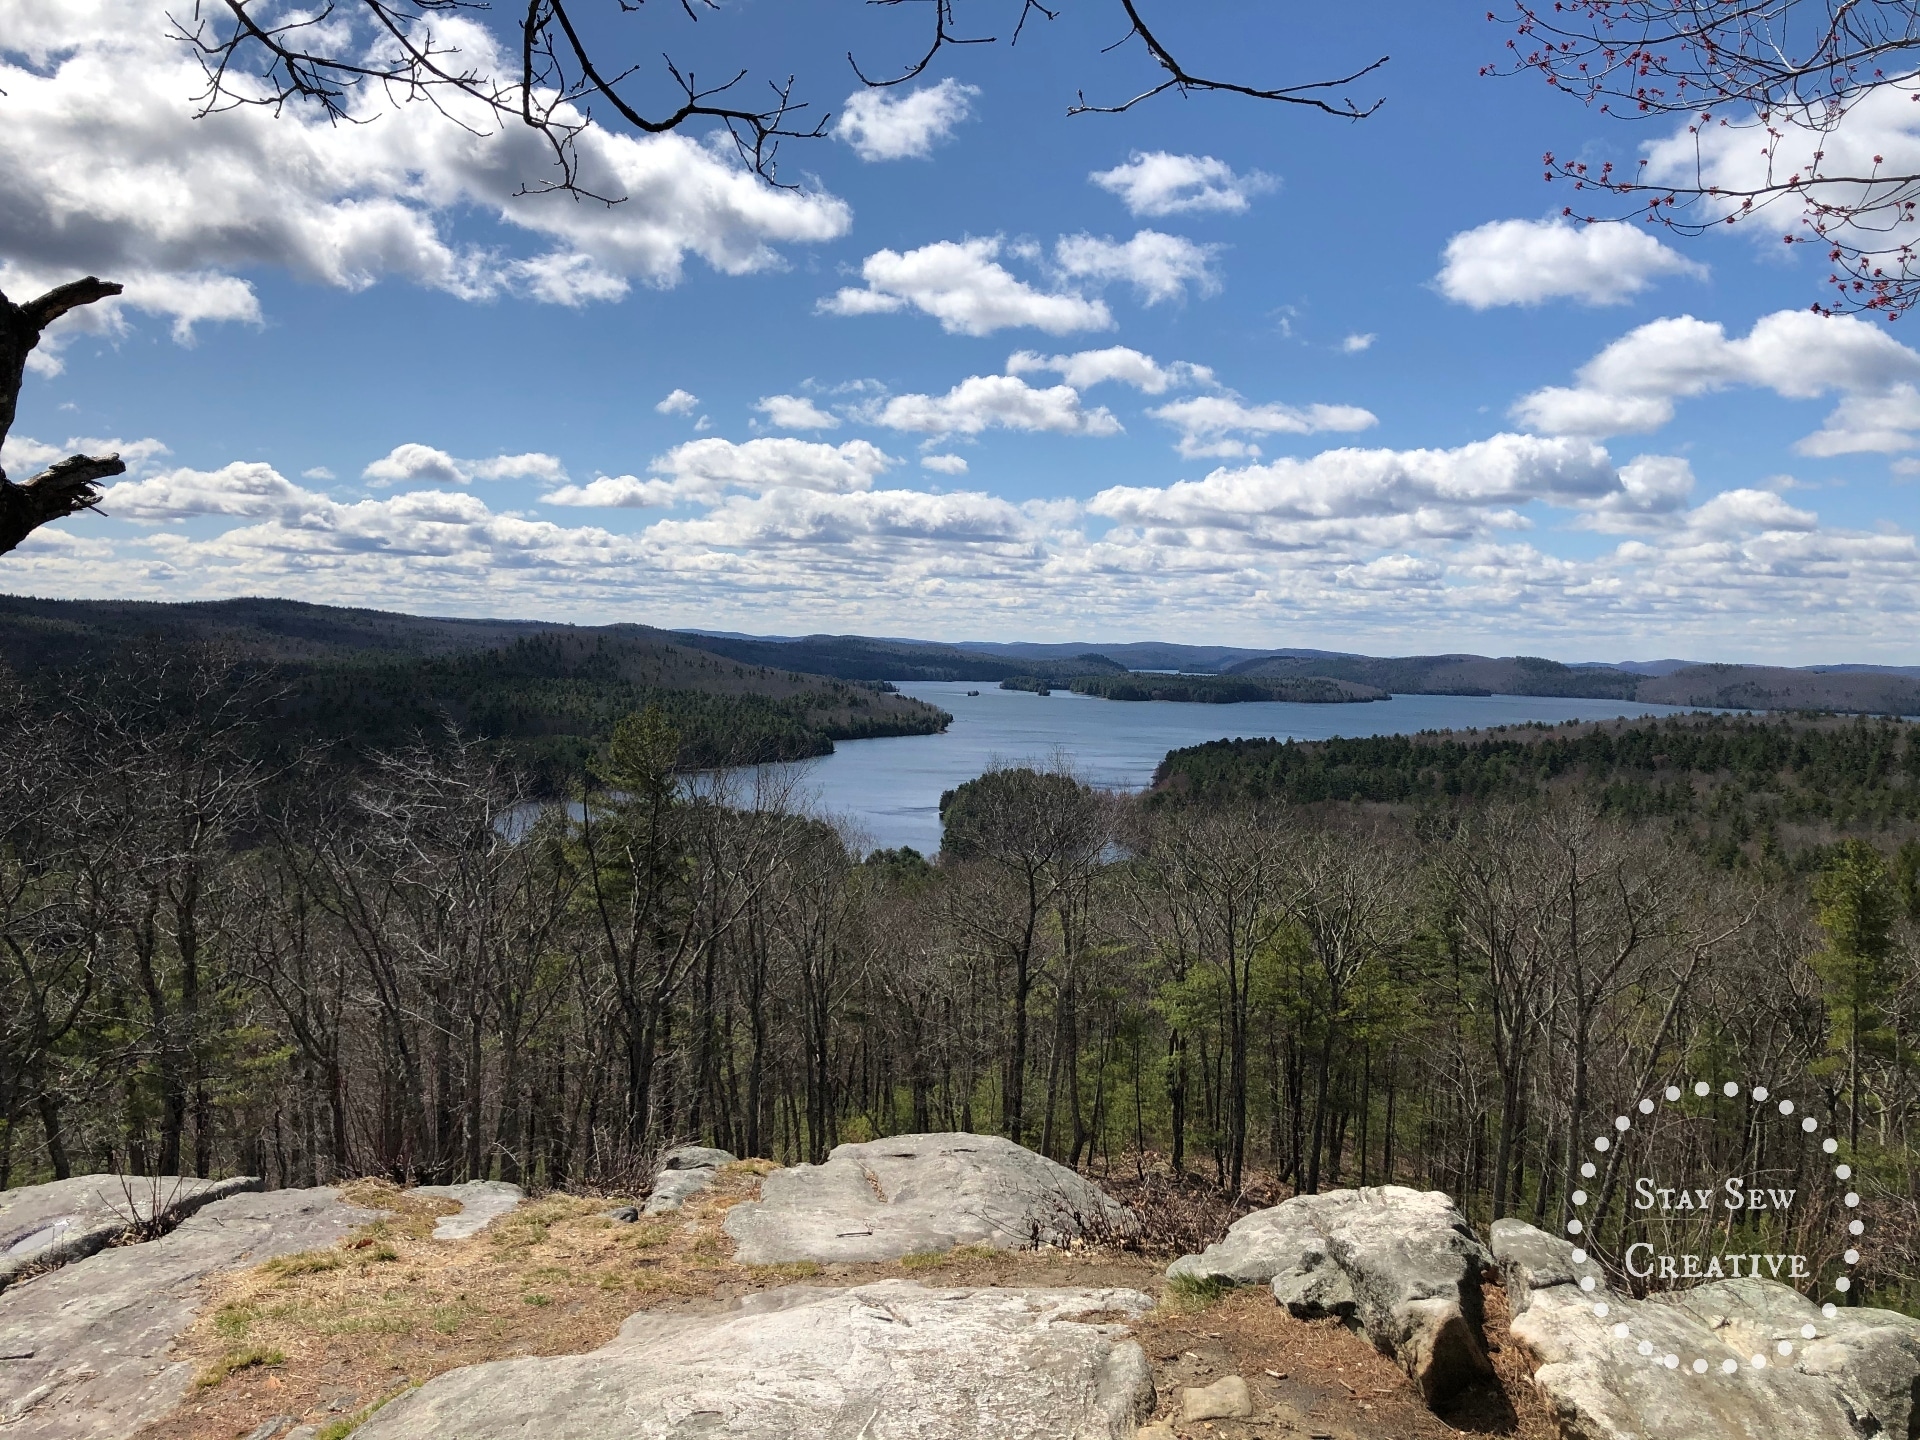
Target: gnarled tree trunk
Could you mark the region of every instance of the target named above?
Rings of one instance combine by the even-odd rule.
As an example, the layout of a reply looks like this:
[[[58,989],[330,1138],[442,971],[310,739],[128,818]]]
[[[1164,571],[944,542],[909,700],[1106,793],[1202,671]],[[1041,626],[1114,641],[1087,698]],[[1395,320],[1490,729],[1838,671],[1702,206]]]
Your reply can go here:
[[[126,471],[118,455],[100,457],[74,455],[19,483],[12,482],[0,468],[0,555],[13,550],[38,527],[96,505],[100,497],[96,482]],[[16,305],[0,292],[0,443],[4,441],[14,421],[28,358],[47,326],[72,310],[121,293],[123,286],[90,276],[59,287],[31,301]]]

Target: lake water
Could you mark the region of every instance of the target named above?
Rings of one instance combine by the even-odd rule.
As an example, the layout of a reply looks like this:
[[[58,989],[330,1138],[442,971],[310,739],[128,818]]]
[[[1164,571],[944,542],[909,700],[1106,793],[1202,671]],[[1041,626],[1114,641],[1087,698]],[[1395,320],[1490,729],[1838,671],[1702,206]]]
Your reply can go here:
[[[929,856],[940,847],[938,804],[941,794],[998,763],[1045,763],[1063,755],[1078,775],[1096,785],[1127,790],[1145,788],[1167,751],[1225,737],[1316,739],[1575,720],[1684,713],[1677,707],[1591,699],[1515,697],[1397,696],[1389,701],[1351,704],[1115,702],[1057,690],[1045,697],[975,682],[902,682],[898,691],[946,709],[955,719],[945,734],[839,742],[835,754],[797,767],[801,788],[822,812],[846,817],[873,847],[911,846]]]

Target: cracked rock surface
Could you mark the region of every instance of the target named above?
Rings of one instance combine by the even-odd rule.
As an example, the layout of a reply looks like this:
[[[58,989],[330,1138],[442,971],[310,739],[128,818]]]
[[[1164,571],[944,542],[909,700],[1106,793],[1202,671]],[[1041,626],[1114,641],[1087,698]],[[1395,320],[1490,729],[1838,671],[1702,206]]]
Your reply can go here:
[[[191,1326],[201,1302],[201,1281],[213,1273],[259,1263],[275,1256],[332,1245],[375,1217],[376,1212],[341,1203],[334,1188],[242,1194],[207,1204],[170,1233],[147,1243],[111,1248],[0,1292],[0,1356],[25,1356],[0,1361],[0,1432],[10,1440],[123,1440],[174,1409],[188,1392],[193,1367],[169,1355],[169,1347]]]
[[[910,1135],[836,1147],[823,1165],[797,1165],[765,1176],[760,1199],[733,1207],[723,1229],[736,1243],[736,1258],[745,1264],[876,1262],[974,1244],[1007,1249],[1039,1244],[1064,1244],[1093,1228],[1129,1231],[1137,1224],[1131,1212],[1075,1172],[1001,1137],[953,1133]]]
[[[644,1312],[627,1319],[616,1339],[590,1354],[500,1361],[451,1371],[384,1408],[356,1434],[363,1440],[495,1440],[538,1435],[541,1440],[650,1440],[698,1436],[752,1440],[1130,1440],[1152,1403],[1150,1367],[1124,1327],[1152,1309],[1151,1299],[1138,1291],[1102,1289],[933,1289],[902,1279],[846,1289],[795,1287],[757,1294],[707,1314]]]
[[[147,1177],[93,1174],[0,1192],[0,1291],[24,1272],[65,1264],[97,1252],[128,1234],[135,1226],[157,1218],[167,1225],[218,1199],[261,1188],[256,1176],[216,1180],[174,1176]]]

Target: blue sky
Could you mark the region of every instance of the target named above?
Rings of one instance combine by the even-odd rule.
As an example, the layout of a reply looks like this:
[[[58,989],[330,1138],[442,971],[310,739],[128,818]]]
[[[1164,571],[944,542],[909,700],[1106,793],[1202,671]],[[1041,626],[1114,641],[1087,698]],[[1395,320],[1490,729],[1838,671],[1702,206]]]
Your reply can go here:
[[[788,145],[775,193],[698,135],[589,134],[584,154],[628,196],[618,207],[512,194],[540,163],[525,135],[470,136],[427,112],[368,102],[357,127],[253,110],[193,120],[194,69],[149,0],[0,1],[0,287],[13,296],[89,271],[128,282],[128,301],[53,335],[4,457],[15,479],[74,442],[116,441],[134,464],[100,515],[73,518],[0,561],[0,589],[47,595],[188,599],[255,593],[439,613],[988,639],[1130,639],[1621,658],[1913,662],[1920,561],[1913,538],[1920,365],[1895,324],[1810,316],[1824,272],[1765,221],[1692,241],[1553,221],[1570,192],[1541,183],[1541,152],[1630,161],[1667,132],[1603,122],[1529,80],[1480,77],[1506,34],[1469,7],[1390,3],[1365,7],[1163,6],[1166,34],[1193,68],[1262,84],[1315,78],[1393,55],[1351,93],[1387,103],[1363,123],[1225,96],[1164,96],[1121,116],[1063,114],[1078,89],[1097,101],[1153,83],[1106,0],[1077,0],[1020,42],[944,53],[917,84],[859,102],[835,138]],[[654,7],[607,30],[635,53],[782,78],[838,117],[857,90],[844,51],[881,70],[911,54],[919,19],[847,0],[733,0],[695,28]],[[1004,32],[1016,4],[960,6],[974,33]],[[1871,143],[1912,150],[1915,120],[1895,114]]]

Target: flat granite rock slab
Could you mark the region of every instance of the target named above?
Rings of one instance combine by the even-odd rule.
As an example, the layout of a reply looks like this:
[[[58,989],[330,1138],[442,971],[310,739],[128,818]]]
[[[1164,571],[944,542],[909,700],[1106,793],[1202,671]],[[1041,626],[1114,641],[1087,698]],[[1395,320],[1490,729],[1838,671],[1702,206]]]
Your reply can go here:
[[[1880,1309],[1843,1309],[1829,1320],[1814,1303],[1778,1282],[1746,1278],[1720,1281],[1639,1301],[1601,1286],[1584,1293],[1575,1282],[1569,1244],[1515,1220],[1494,1226],[1493,1248],[1512,1292],[1517,1282],[1526,1300],[1511,1320],[1512,1337],[1537,1364],[1533,1382],[1565,1435],[1590,1440],[1913,1440],[1915,1398],[1920,1392],[1920,1321]]]
[[[145,1243],[109,1249],[0,1292],[0,1355],[25,1355],[29,1358],[0,1361],[0,1435],[7,1440],[123,1440],[173,1410],[188,1392],[193,1367],[169,1354],[169,1348],[191,1325],[202,1301],[201,1281],[217,1272],[254,1265],[272,1257],[335,1244],[378,1213],[340,1202],[337,1190],[327,1188],[242,1194],[208,1204],[167,1235]]]
[[[586,1355],[499,1361],[447,1372],[384,1408],[356,1433],[360,1440],[677,1440],[691,1436],[757,1440],[1129,1440],[1152,1407],[1153,1391],[1146,1359],[1125,1328],[1152,1309],[1152,1299],[1137,1291],[1105,1289],[931,1289],[911,1281],[891,1280],[849,1289],[794,1287],[753,1295],[722,1311],[700,1314],[644,1312],[628,1318],[616,1340]]]
[[[171,1223],[216,1200],[262,1188],[257,1176],[216,1180],[175,1176],[148,1177],[93,1174],[0,1192],[0,1291],[24,1272],[61,1265],[97,1252],[138,1225],[158,1217]]]
[[[736,1258],[744,1264],[878,1262],[972,1244],[1010,1250],[1035,1244],[1063,1244],[1095,1227],[1124,1232],[1136,1227],[1135,1216],[1082,1176],[1003,1137],[950,1133],[902,1136],[836,1147],[823,1165],[800,1165],[771,1172],[762,1181],[760,1200],[734,1206],[722,1227],[736,1243]]]
[[[498,1218],[515,1210],[525,1200],[525,1193],[519,1186],[499,1181],[474,1181],[453,1185],[421,1186],[410,1192],[416,1195],[456,1200],[463,1207],[455,1214],[440,1217],[432,1233],[435,1240],[459,1240],[469,1238]]]

